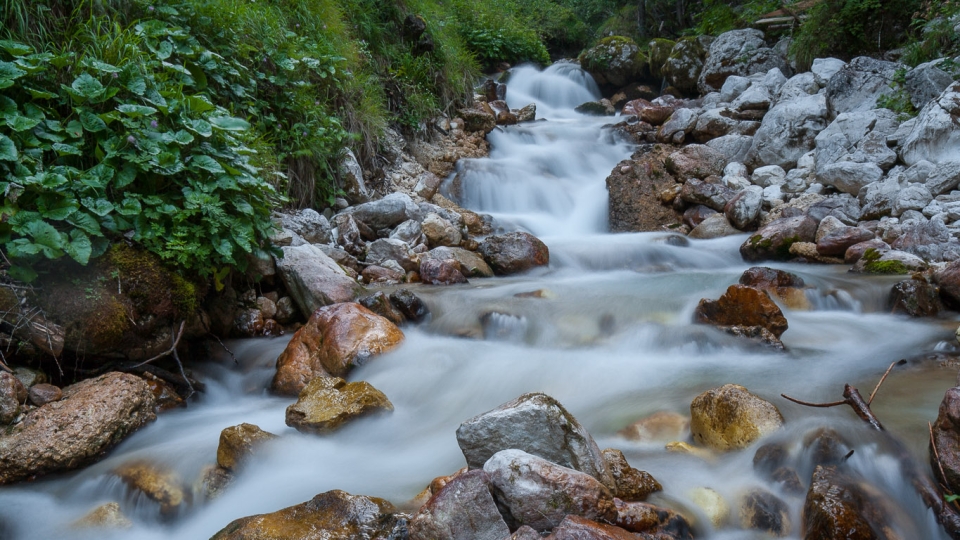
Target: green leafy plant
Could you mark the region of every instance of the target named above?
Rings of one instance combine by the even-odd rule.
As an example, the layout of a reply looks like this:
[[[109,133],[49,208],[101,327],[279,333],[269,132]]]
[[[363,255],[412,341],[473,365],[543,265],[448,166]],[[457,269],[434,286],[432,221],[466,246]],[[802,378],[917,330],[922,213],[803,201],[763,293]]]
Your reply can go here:
[[[878,108],[885,108],[901,114],[901,121],[917,115],[917,111],[911,101],[910,96],[906,89],[906,80],[907,68],[899,68],[895,72],[889,87],[894,91],[880,96],[877,100],[876,104]]]

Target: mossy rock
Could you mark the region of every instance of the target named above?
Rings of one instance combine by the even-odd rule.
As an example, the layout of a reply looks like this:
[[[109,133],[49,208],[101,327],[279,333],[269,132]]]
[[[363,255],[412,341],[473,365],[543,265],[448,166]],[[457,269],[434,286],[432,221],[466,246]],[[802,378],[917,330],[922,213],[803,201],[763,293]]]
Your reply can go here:
[[[684,92],[695,93],[697,89],[697,82],[703,67],[705,52],[701,41],[694,37],[687,37],[677,41],[671,50],[669,56],[663,64],[661,72],[671,85]]]
[[[664,75],[662,69],[675,45],[677,42],[664,38],[655,38],[649,42],[649,63],[651,75],[655,78],[662,78]]]
[[[631,82],[642,79],[647,72],[648,60],[646,55],[632,39],[622,36],[612,36],[603,39],[595,46],[581,53],[579,58],[582,68],[591,74],[600,85],[608,84],[618,87],[624,86]]]

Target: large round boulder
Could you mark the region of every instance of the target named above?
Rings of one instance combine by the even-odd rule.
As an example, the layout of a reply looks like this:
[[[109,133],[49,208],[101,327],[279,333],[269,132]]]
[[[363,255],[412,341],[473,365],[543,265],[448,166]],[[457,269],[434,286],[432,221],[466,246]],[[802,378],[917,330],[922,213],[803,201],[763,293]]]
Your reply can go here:
[[[480,469],[456,475],[451,479],[430,498],[409,522],[410,540],[502,540],[510,535],[510,530],[500,514],[490,491],[486,473]]]
[[[747,261],[776,260],[786,260],[791,259],[790,246],[797,242],[814,242],[817,229],[817,222],[805,215],[796,216],[778,219],[761,228],[747,239],[740,247],[740,254]]]
[[[707,53],[698,82],[699,90],[704,94],[720,90],[727,78],[733,75],[744,76],[767,72],[773,68],[778,68],[783,72],[789,71],[786,61],[777,51],[766,46],[763,33],[755,29],[741,29],[723,33],[712,42]]]
[[[697,89],[697,83],[702,71],[706,52],[697,37],[686,37],[676,42],[662,66],[661,71],[670,85],[686,93],[695,93]]]
[[[507,275],[523,272],[539,266],[545,266],[549,264],[549,248],[540,240],[527,232],[515,232],[491,236],[485,239],[480,245],[478,251],[497,275]]]
[[[724,451],[742,449],[763,437],[780,429],[784,421],[780,411],[771,403],[751,393],[744,387],[733,384],[729,384],[704,392],[695,398],[691,404],[691,433],[695,441],[716,450]]]
[[[929,102],[921,109],[913,128],[901,144],[899,154],[904,163],[912,165],[922,160],[938,163],[956,161],[960,153],[960,82],[956,82],[944,90],[936,99]]]
[[[638,46],[631,38],[620,36],[612,36],[603,39],[595,46],[583,52],[580,56],[581,67],[593,76],[599,85],[609,84],[617,87],[621,87],[642,77],[647,67],[647,59]]]
[[[738,284],[731,285],[723,295],[716,301],[702,299],[695,310],[694,318],[697,323],[719,326],[744,326],[748,327],[759,326],[765,328],[779,338],[788,327],[787,321],[779,307],[771,299],[767,292],[753,287]]]

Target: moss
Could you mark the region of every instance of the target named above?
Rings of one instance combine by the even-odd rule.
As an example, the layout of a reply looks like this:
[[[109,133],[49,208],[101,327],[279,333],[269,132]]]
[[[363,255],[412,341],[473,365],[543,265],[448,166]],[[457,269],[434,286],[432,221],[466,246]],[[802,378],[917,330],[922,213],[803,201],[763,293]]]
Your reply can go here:
[[[864,265],[865,272],[875,274],[887,274],[892,275],[909,274],[909,269],[900,261],[887,261],[871,260]]]
[[[783,241],[780,245],[776,250],[776,254],[778,258],[783,259],[787,259],[791,257],[790,248],[792,245],[800,240],[799,236],[794,235],[783,239]]]
[[[199,298],[197,288],[195,284],[176,273],[171,273],[171,278],[173,282],[173,287],[171,290],[172,299],[174,306],[181,315],[185,315],[193,313],[199,308]]]
[[[875,261],[880,259],[882,255],[876,248],[868,248],[864,253],[862,257],[866,261]]]
[[[122,293],[130,298],[139,314],[146,312],[161,317],[177,316],[182,318],[192,313],[197,309],[199,301],[198,286],[174,271],[165,268],[161,260],[149,252],[122,244],[116,244],[108,252],[101,272],[112,279],[119,280]]]

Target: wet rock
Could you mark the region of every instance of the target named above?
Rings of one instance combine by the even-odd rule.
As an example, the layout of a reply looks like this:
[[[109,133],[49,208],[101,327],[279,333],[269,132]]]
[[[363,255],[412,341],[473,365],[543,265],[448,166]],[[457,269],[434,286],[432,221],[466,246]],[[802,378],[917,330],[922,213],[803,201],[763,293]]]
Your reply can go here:
[[[767,329],[761,326],[731,325],[733,326],[716,326],[717,329],[730,335],[746,339],[764,347],[768,347],[780,351],[785,350],[785,347],[778,337]]]
[[[406,322],[406,318],[390,301],[389,297],[383,291],[379,291],[371,295],[360,299],[359,303],[366,308],[379,315],[387,319],[394,324],[398,326]]]
[[[253,455],[259,445],[278,437],[274,434],[264,431],[257,426],[252,424],[243,423],[238,425],[226,428],[221,431],[217,453],[217,465],[229,471],[237,471],[240,466]]]
[[[496,116],[490,111],[477,108],[468,108],[459,110],[459,116],[464,120],[464,130],[470,132],[482,132],[486,134],[490,133],[496,126]]]
[[[631,160],[621,161],[606,180],[606,184],[609,194],[609,222],[611,232],[637,232],[662,230],[664,226],[679,222],[679,215],[672,208],[661,203],[660,194],[665,190],[675,188],[679,190],[680,186],[666,170],[665,163],[667,149],[659,145],[646,151],[641,150],[634,154]]]
[[[160,513],[165,516],[173,516],[185,502],[185,494],[182,480],[176,472],[168,468],[144,461],[135,461],[121,465],[112,472],[131,489],[141,492],[146,497],[160,505]]]
[[[28,392],[28,398],[30,403],[38,407],[61,399],[62,395],[62,391],[59,387],[49,384],[42,383],[32,386]]]
[[[297,402],[286,409],[286,424],[304,433],[325,434],[337,430],[344,424],[361,417],[383,412],[393,412],[393,405],[384,394],[365,381],[348,383],[337,377],[320,377],[313,378],[301,392]]]
[[[523,272],[538,266],[546,266],[549,262],[549,252],[547,246],[535,236],[525,232],[516,232],[487,237],[481,244],[478,251],[497,275],[507,275]]]
[[[238,314],[234,321],[233,328],[234,334],[240,337],[255,337],[263,334],[264,326],[264,318],[262,312],[258,309],[253,308],[243,310]]]
[[[409,526],[410,540],[502,540],[511,533],[499,512],[487,482],[487,474],[481,470],[474,470],[454,477],[433,495],[430,499],[411,520]]]
[[[385,266],[372,265],[365,267],[361,275],[363,282],[369,284],[394,284],[402,282],[406,275],[403,269],[393,260],[384,262]]]
[[[488,476],[497,501],[508,510],[510,515],[518,525],[527,525],[539,531],[546,531],[558,526],[565,516],[572,514],[590,519],[612,516],[614,512],[612,495],[608,489],[592,476],[551,462],[518,449],[508,449],[497,452],[484,463],[483,470]]]
[[[719,152],[707,146],[694,144],[686,146],[679,150],[669,155],[665,162],[666,169],[682,181],[692,178],[701,179],[711,176],[722,176],[726,161],[725,157]]]
[[[874,239],[856,244],[848,248],[844,256],[844,262],[847,264],[853,264],[859,261],[865,255],[868,250],[872,250],[878,256],[885,252],[890,250],[890,246],[880,239]]]
[[[257,309],[261,312],[263,319],[271,319],[275,317],[277,308],[275,301],[260,295],[256,300]]]
[[[644,442],[663,442],[685,438],[689,431],[690,418],[686,416],[672,411],[659,411],[622,429],[618,434],[629,440]]]
[[[612,494],[625,501],[644,501],[651,493],[662,491],[662,487],[658,481],[646,471],[641,471],[630,466],[622,452],[616,449],[606,449],[601,452],[615,482],[615,488]]]
[[[205,500],[210,501],[214,500],[221,496],[232,484],[234,480],[234,475],[222,467],[214,465],[209,465],[202,470],[198,481],[198,485],[195,489],[202,495]]]
[[[431,246],[459,246],[462,239],[460,231],[452,224],[447,220],[435,213],[429,213],[424,219],[422,223],[423,234],[425,234]]]
[[[897,250],[882,251],[868,248],[850,271],[861,273],[882,274],[907,274],[911,272],[927,269],[927,263],[922,259],[912,254]]]
[[[277,371],[272,383],[273,390],[280,395],[298,395],[312,378],[324,375],[345,376],[356,366],[363,364],[373,357],[396,348],[403,339],[403,333],[390,321],[355,303],[344,303],[325,307],[316,311],[302,328],[297,331],[277,361]]]
[[[99,506],[78,520],[72,523],[72,527],[78,529],[88,529],[92,528],[105,529],[130,529],[133,525],[132,521],[123,514],[118,503],[114,502],[110,502]]]
[[[722,451],[745,448],[757,440],[780,429],[783,424],[783,417],[774,405],[751,393],[743,386],[728,384],[718,388],[710,390],[696,397],[691,404],[691,432],[695,441],[711,448]]]
[[[20,411],[20,405],[26,401],[27,395],[27,391],[18,379],[14,375],[0,370],[0,425],[13,423]]]
[[[910,279],[899,282],[892,288],[889,302],[892,312],[904,314],[914,317],[929,317],[938,315],[943,308],[939,295],[939,288],[923,280]]]
[[[813,242],[816,234],[817,224],[813,219],[804,215],[792,217],[782,218],[762,227],[753,235],[748,238],[740,247],[740,254],[746,261],[775,260],[790,260],[790,246],[796,242]]]
[[[637,536],[621,528],[601,523],[575,515],[567,515],[545,540],[636,540]]]
[[[766,46],[763,33],[755,29],[743,29],[726,32],[717,37],[710,46],[697,84],[701,94],[720,90],[727,78],[733,75],[746,76],[766,72],[773,68],[778,68],[782,71],[788,71],[786,61],[776,51]]]
[[[320,307],[335,303],[352,301],[363,289],[344,272],[342,268],[321,250],[313,245],[303,245],[283,248],[283,257],[277,261],[278,270],[286,288],[304,316],[308,316]]]
[[[857,57],[831,77],[826,85],[826,94],[831,110],[836,114],[844,112],[869,110],[874,108],[878,97],[892,93],[892,83],[896,71],[901,65],[892,62],[888,62],[867,57]]]
[[[778,298],[792,309],[809,309],[809,304],[803,290],[805,286],[803,279],[792,273],[766,267],[752,267],[744,272],[739,279],[739,284],[763,290]]]
[[[755,288],[742,285],[731,285],[723,295],[716,301],[702,299],[694,312],[694,319],[696,323],[718,326],[759,326],[769,330],[778,339],[787,328],[788,324],[779,307],[773,302],[765,291]]]
[[[688,234],[689,238],[702,239],[709,239],[740,234],[741,231],[733,227],[725,215],[720,213],[716,213],[707,217]]]
[[[387,261],[394,261],[398,263],[404,271],[418,270],[418,258],[407,243],[401,240],[386,238],[382,238],[370,243],[367,247],[366,257],[365,261],[370,264],[384,266]]]
[[[177,392],[176,388],[171,384],[148,372],[146,372],[140,375],[148,385],[155,398],[157,405],[155,411],[158,413],[167,411],[186,406],[186,402]]]
[[[700,447],[696,447],[685,441],[673,441],[665,444],[665,449],[671,453],[682,454],[692,456],[707,462],[713,462],[716,456],[712,450]]]
[[[822,255],[835,257],[844,256],[849,248],[853,246],[873,239],[875,235],[872,231],[858,227],[851,227],[843,226],[817,240],[817,252]]]
[[[623,116],[633,115],[637,116],[640,121],[648,123],[653,126],[660,126],[673,114],[674,108],[673,106],[654,104],[644,99],[637,99],[627,103],[623,106],[622,113]]]
[[[523,107],[517,111],[517,117],[518,123],[532,122],[536,120],[536,105],[534,102]]]
[[[685,210],[683,214],[683,223],[692,229],[696,227],[710,216],[718,213],[717,211],[704,205],[698,204],[690,207]]]
[[[684,183],[680,194],[680,198],[685,201],[692,204],[701,204],[717,211],[723,211],[726,206],[735,196],[736,192],[722,184],[715,184],[691,178]]]
[[[338,490],[333,490],[318,495],[309,501],[271,513],[251,516],[237,519],[213,536],[210,540],[269,540],[311,538],[334,540],[368,540],[402,538],[406,536],[406,520],[388,501],[374,497],[354,495]]]
[[[843,260],[837,257],[832,257],[823,255],[818,252],[816,243],[811,242],[795,242],[790,247],[790,254],[795,257],[798,262],[814,262],[824,264],[843,264]]]
[[[935,99],[929,102],[921,109],[912,130],[901,143],[899,153],[903,162],[909,166],[922,160],[926,160],[936,164],[949,161],[956,161],[960,151],[960,128],[958,128],[958,117],[960,117],[960,83],[953,83]]]
[[[404,316],[408,320],[412,322],[422,322],[429,314],[429,309],[423,301],[413,293],[406,289],[398,289],[389,295],[390,301]]]
[[[593,116],[613,116],[616,112],[616,111],[612,103],[607,99],[603,99],[598,101],[591,101],[580,104],[574,108],[575,112],[586,115]]]
[[[758,220],[762,207],[763,199],[763,189],[758,186],[749,186],[736,194],[727,204],[724,208],[724,214],[730,222],[732,226],[738,229],[745,229]]]
[[[714,528],[719,528],[724,526],[729,518],[730,512],[730,507],[726,500],[717,492],[711,488],[703,487],[697,487],[689,492],[689,497],[692,503],[698,507],[707,517]]]
[[[900,537],[890,528],[884,515],[885,509],[856,482],[846,475],[839,472],[835,467],[817,466],[813,474],[811,485],[804,503],[802,517],[804,538],[829,540],[852,539],[864,539],[893,540]]]
[[[610,489],[615,489],[616,484],[598,447],[590,435],[562,405],[552,398],[542,393],[529,393],[502,405],[495,409],[467,420],[461,424],[456,433],[459,445],[470,469],[480,468],[493,454],[506,449],[517,449],[543,458],[559,465],[583,472],[597,479]]]
[[[755,489],[744,495],[740,502],[739,516],[741,526],[748,529],[754,529],[767,532],[777,537],[786,537],[791,533],[790,511],[786,504],[780,499],[771,493],[760,489]]]
[[[448,259],[455,259],[460,265],[460,269],[466,277],[492,277],[494,272],[481,256],[474,252],[458,247],[436,247],[429,252],[423,257],[441,260]]]
[[[960,485],[960,387],[954,387],[946,391],[940,405],[937,418],[933,425],[932,445],[929,451],[929,458],[935,476],[942,485],[955,486]]]
[[[10,484],[30,477],[71,470],[97,460],[106,451],[146,423],[154,420],[155,399],[148,386],[142,379],[130,374],[112,372],[64,388],[62,399],[31,411],[24,420],[0,435],[0,484]]]
[[[754,166],[777,165],[785,169],[792,169],[800,157],[814,148],[815,137],[828,125],[828,112],[826,98],[821,94],[817,94],[779,103],[766,114],[753,139],[753,144],[746,161]]]
[[[435,285],[450,285],[467,283],[467,279],[461,271],[459,262],[454,259],[437,259],[431,258],[422,260],[419,271],[421,280],[424,284]]]
[[[613,524],[627,531],[647,535],[653,535],[657,538],[683,539],[692,540],[693,536],[689,523],[680,515],[670,510],[641,502],[626,502],[619,499],[614,499],[617,514]]]
[[[668,119],[657,131],[656,140],[663,143],[674,143],[679,144],[683,142],[687,135],[692,133],[696,125],[698,118],[698,114],[694,110],[687,108],[681,108],[675,110]]]

